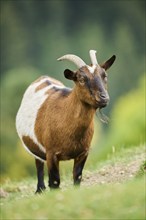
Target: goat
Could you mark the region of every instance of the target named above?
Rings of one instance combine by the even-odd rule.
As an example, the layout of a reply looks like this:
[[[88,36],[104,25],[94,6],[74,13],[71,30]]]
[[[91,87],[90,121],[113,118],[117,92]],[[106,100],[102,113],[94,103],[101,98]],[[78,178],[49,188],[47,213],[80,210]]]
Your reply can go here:
[[[105,71],[112,65],[115,60],[115,55],[101,65],[98,64],[96,57],[96,50],[89,50],[92,65],[88,66],[80,57],[71,54],[65,55],[58,59],[59,61],[64,60],[68,60],[74,63],[79,68],[76,72],[66,69],[64,72],[64,76],[68,79],[74,81],[75,85],[73,89],[66,87],[59,81],[47,76],[43,76],[38,79],[29,86],[24,94],[21,104],[16,117],[16,128],[19,136],[26,150],[35,157],[35,160],[37,172],[37,180],[38,180],[36,193],[42,192],[45,188],[44,179],[44,162],[47,161],[48,175],[49,179],[48,184],[50,189],[59,188],[60,182],[59,165],[59,161],[65,160],[74,159],[73,176],[74,184],[79,186],[82,178],[82,173],[88,154],[90,145],[94,131],[94,115],[97,109],[106,107],[109,101],[109,96],[107,90],[107,74]]]

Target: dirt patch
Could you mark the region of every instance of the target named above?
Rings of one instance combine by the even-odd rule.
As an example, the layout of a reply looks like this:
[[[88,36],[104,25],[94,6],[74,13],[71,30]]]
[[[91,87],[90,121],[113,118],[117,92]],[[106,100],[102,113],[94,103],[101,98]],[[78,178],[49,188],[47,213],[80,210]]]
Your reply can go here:
[[[6,198],[8,196],[8,192],[7,192],[3,189],[1,187],[0,192],[0,198]]]
[[[106,165],[96,171],[93,172],[85,171],[82,183],[83,186],[88,186],[100,184],[115,183],[121,183],[131,179],[136,175],[140,168],[140,167],[145,159],[145,152],[142,152],[134,156],[133,157],[131,161],[131,158],[129,162],[122,161],[124,162],[116,162],[112,164]]]

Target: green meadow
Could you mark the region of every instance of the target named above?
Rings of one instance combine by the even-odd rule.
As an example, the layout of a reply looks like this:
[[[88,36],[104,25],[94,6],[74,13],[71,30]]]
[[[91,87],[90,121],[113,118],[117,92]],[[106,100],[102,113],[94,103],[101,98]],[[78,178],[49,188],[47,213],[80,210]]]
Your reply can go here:
[[[61,189],[50,191],[48,188],[44,193],[37,195],[34,194],[36,185],[36,180],[33,178],[21,180],[20,182],[12,182],[7,180],[6,182],[2,184],[1,201],[1,219],[41,219],[39,220],[48,219],[100,219],[131,220],[129,219],[138,220],[145,219],[146,215],[145,211],[146,205],[145,197],[146,195],[145,183],[146,179],[145,172],[146,167],[145,158],[145,146],[141,146],[123,150],[117,154],[115,153],[107,160],[100,163],[93,171],[85,169],[83,181],[80,188],[76,188],[72,186],[71,176],[62,174],[62,180]]]

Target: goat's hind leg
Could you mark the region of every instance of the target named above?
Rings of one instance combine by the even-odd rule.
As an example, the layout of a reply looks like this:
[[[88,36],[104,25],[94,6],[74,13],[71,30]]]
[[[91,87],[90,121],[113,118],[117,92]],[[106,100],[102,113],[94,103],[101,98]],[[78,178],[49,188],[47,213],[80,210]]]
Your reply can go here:
[[[35,161],[37,172],[37,178],[38,180],[36,193],[42,193],[42,191],[46,189],[44,182],[44,162],[40,161],[39,159],[35,159]]]

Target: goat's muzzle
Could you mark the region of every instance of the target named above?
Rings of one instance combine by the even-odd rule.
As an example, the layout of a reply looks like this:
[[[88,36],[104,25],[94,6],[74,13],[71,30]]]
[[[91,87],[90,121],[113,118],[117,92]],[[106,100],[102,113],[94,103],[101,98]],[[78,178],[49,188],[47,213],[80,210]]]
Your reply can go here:
[[[97,108],[102,108],[106,107],[109,102],[110,99],[108,93],[100,93],[99,95],[98,93],[98,98],[96,102]]]

